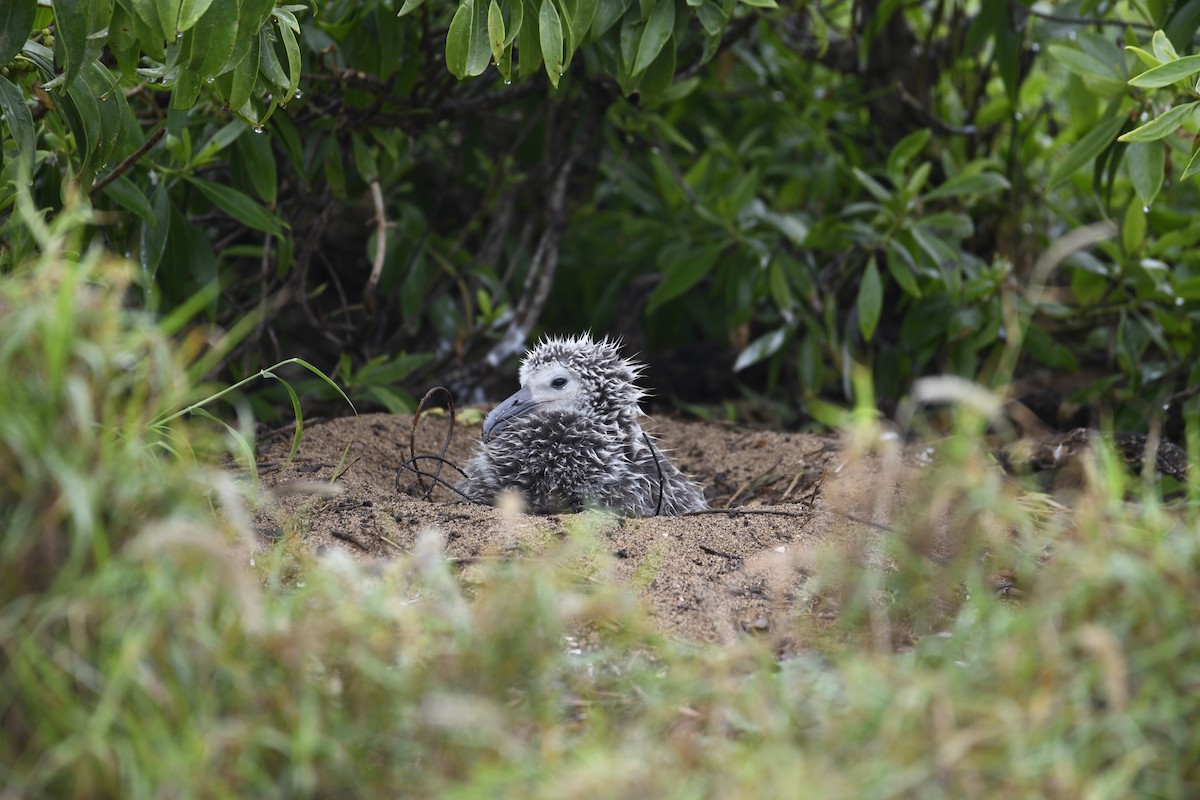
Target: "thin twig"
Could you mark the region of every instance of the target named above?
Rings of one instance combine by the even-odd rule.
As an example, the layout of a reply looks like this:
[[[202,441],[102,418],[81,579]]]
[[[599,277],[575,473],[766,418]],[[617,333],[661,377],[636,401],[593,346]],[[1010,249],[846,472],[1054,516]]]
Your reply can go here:
[[[331,535],[336,538],[350,543],[367,552],[370,552],[370,547],[352,535],[343,531],[337,530],[331,531]]]
[[[439,464],[433,476],[434,483],[427,489],[422,479],[423,473],[413,467],[413,471],[418,475],[418,483],[425,492],[423,499],[427,500],[440,480],[440,473],[453,436],[455,424],[455,412],[452,393],[444,387],[438,386],[429,390],[421,400],[415,413],[410,431],[410,458],[405,464],[415,463],[418,459],[415,448],[416,429],[427,402],[438,392],[445,394],[448,404],[449,426],[441,452],[438,457]],[[400,470],[397,474],[397,486],[399,483]],[[405,465],[401,465],[402,471]]]
[[[725,552],[700,543],[699,548],[704,552],[711,555],[720,557],[731,560],[744,561],[743,557],[738,555]]]
[[[139,148],[129,155],[115,168],[103,178],[94,183],[89,193],[89,197],[93,198],[101,191],[114,181],[119,178],[139,160],[154,146],[162,139],[166,132],[166,128],[162,127],[149,136]]]
[[[659,516],[661,513],[664,495],[664,475],[658,453],[647,434],[643,431],[642,436],[644,441],[650,449],[654,459],[657,470],[659,482],[656,509],[654,516]]]

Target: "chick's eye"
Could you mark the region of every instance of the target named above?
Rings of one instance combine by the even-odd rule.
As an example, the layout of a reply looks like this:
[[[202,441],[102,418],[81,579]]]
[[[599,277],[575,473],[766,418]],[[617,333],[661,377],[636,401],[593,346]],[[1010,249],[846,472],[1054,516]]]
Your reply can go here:
[[[568,382],[566,378],[560,377],[555,379],[550,383],[553,388],[559,389],[563,388]]]

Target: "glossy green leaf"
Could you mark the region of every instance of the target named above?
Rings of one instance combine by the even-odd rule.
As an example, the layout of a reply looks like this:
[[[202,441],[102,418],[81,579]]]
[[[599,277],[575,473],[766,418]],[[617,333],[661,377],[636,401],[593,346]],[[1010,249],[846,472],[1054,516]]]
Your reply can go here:
[[[447,34],[445,51],[447,67],[451,73],[460,80],[466,77],[467,63],[470,50],[471,26],[471,0],[467,0],[460,4],[451,21]]]
[[[53,5],[57,34],[55,49],[56,58],[63,68],[60,84],[67,87],[72,85],[84,66],[98,57],[103,49],[107,30],[113,10],[113,0],[54,0]]]
[[[1128,81],[1129,85],[1141,88],[1161,88],[1200,72],[1200,55],[1185,56],[1179,59],[1148,70]]]
[[[397,16],[402,17],[413,12],[419,8],[424,4],[425,0],[405,0]]]
[[[476,76],[482,74],[491,62],[491,50],[489,45],[488,24],[487,20],[488,8],[484,0],[470,0],[471,14],[470,21],[471,25],[467,58],[465,72],[467,76]]]
[[[282,23],[277,26],[280,39],[283,43],[288,62],[288,82],[283,94],[282,102],[284,106],[294,98],[298,89],[302,71],[302,63],[298,40],[290,26]]]
[[[10,1],[0,6],[0,67],[6,66],[16,54],[20,52],[32,28],[37,8],[35,0],[8,0]]]
[[[536,74],[542,69],[543,61],[540,43],[540,16],[534,0],[524,0],[524,20],[518,35],[518,51],[520,57],[518,67],[520,78],[527,78]],[[522,0],[513,0],[514,3]],[[536,19],[539,23],[534,25]]]
[[[1194,112],[1200,101],[1196,101],[1175,107],[1143,125],[1118,137],[1118,141],[1131,142],[1150,142],[1165,138],[1175,132],[1187,119]]]
[[[231,217],[256,230],[282,238],[284,227],[283,222],[245,194],[230,187],[193,176],[188,176],[187,180],[201,191],[207,199]]]
[[[229,105],[236,112],[240,113],[243,107],[247,106],[254,92],[260,69],[260,44],[258,35],[254,35],[248,56],[239,63],[234,70],[229,98]]]
[[[32,178],[35,160],[36,138],[32,116],[21,91],[5,77],[0,76],[0,109],[16,144],[27,177]]]
[[[1145,67],[1149,68],[1153,68],[1161,65],[1161,60],[1142,49],[1134,46],[1126,46],[1125,51],[1135,54]]]
[[[874,255],[868,261],[859,288],[856,303],[860,331],[865,341],[870,342],[877,327],[881,314],[882,309],[883,289],[881,278]]]
[[[658,0],[646,21],[638,46],[631,73],[636,76],[645,71],[657,57],[674,32],[675,20],[675,9],[674,0]]]
[[[705,31],[710,37],[717,37],[721,36],[728,21],[728,16],[719,4],[710,0],[706,0],[697,11],[697,17]]]
[[[738,0],[746,5],[756,7],[773,9],[778,7],[777,3],[773,0]]]
[[[1136,192],[1141,203],[1148,206],[1152,204],[1163,183],[1166,147],[1163,143],[1153,142],[1135,142],[1128,147],[1125,159]]]
[[[1162,62],[1169,62],[1178,60],[1179,56],[1174,46],[1163,30],[1156,30],[1152,37],[1151,44],[1155,57]]]
[[[1052,190],[1065,181],[1091,161],[1111,144],[1127,120],[1123,115],[1118,115],[1097,123],[1071,149],[1064,160],[1055,167],[1047,183],[1047,191]]]
[[[157,17],[160,22],[163,36],[168,42],[175,41],[178,25],[183,0],[153,0],[156,10]]]
[[[598,39],[610,30],[623,17],[633,0],[605,0],[598,5],[591,28],[592,39]]]
[[[179,31],[184,32],[195,26],[212,4],[214,0],[181,0],[177,27]],[[222,4],[231,5],[225,0],[221,0]]]
[[[525,4],[519,0],[510,0],[508,22],[506,25],[506,31],[503,44],[506,49],[515,42],[523,25]],[[511,49],[509,53],[511,58]]]
[[[239,9],[237,4],[225,0],[214,4],[183,37],[191,39],[188,67],[196,72],[199,79],[205,80],[218,74],[230,58],[237,38]]]
[[[493,59],[498,65],[504,56],[506,34],[504,21],[500,8],[495,0],[490,0],[487,19],[489,43]]]
[[[563,34],[560,16],[552,0],[541,0],[539,16],[539,38],[546,71],[552,85],[556,88],[564,67]]]

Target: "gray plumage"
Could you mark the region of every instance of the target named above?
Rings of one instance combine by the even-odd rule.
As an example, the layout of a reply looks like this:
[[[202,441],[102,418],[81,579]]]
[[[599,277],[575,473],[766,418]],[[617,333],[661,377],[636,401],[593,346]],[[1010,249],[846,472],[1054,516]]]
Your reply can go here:
[[[672,464],[638,422],[643,391],[635,384],[644,367],[620,356],[618,343],[607,339],[597,342],[586,335],[572,338],[546,338],[525,356],[520,371],[521,389],[494,409],[484,421],[482,443],[465,466],[466,476],[457,486],[471,500],[490,504],[504,488],[518,491],[534,513],[554,513],[598,506],[637,516],[676,515],[707,508],[702,491]]]

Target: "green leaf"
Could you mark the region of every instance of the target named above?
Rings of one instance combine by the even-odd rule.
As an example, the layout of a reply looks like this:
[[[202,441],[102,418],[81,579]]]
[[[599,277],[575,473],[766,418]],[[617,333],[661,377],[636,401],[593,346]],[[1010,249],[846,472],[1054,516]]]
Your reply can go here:
[[[516,40],[523,25],[524,13],[525,4],[519,0],[511,0],[509,7],[509,21],[506,27],[506,32],[503,44],[506,49]],[[511,58],[511,49],[508,56]]]
[[[893,195],[877,181],[865,172],[857,167],[852,167],[852,172],[854,176],[868,191],[873,196],[881,203],[888,203],[893,199]]]
[[[101,194],[109,196],[121,206],[135,213],[146,223],[152,225],[156,222],[155,212],[154,208],[139,187],[126,177],[122,176],[106,186]]]
[[[58,37],[55,46],[56,58],[63,67],[61,86],[68,87],[72,85],[85,64],[95,60],[103,49],[113,9],[113,0],[54,0],[52,4]]]
[[[885,263],[891,276],[905,293],[915,298],[920,298],[922,294],[914,274],[915,266],[911,255],[905,250],[901,244],[893,239],[888,241]]]
[[[502,61],[505,49],[506,31],[501,11],[495,0],[491,0],[488,10],[487,24],[488,28],[488,37],[493,60],[498,64]]]
[[[405,0],[397,16],[402,17],[413,12],[419,8],[424,4],[425,0]]]
[[[1155,57],[1162,62],[1171,62],[1179,60],[1179,56],[1174,46],[1163,30],[1156,30],[1152,37],[1152,47]]]
[[[1200,55],[1185,56],[1179,59],[1148,70],[1128,81],[1129,85],[1140,88],[1161,88],[1200,72]]]
[[[32,180],[35,159],[36,135],[31,113],[20,90],[5,77],[0,76],[0,109],[16,144],[19,156],[24,165],[23,170],[25,174],[21,176],[23,180]]]
[[[723,32],[728,21],[728,16],[720,5],[710,0],[706,0],[697,11],[697,17],[705,31],[710,37],[719,37]]]
[[[645,72],[638,88],[643,106],[650,109],[658,107],[663,101],[673,82],[676,66],[676,52],[673,44],[664,48]]]
[[[483,0],[471,0],[471,30],[465,74],[470,77],[482,74],[491,62],[491,50],[489,46],[488,25],[487,17],[488,11]]]
[[[985,172],[976,174],[959,175],[947,181],[924,195],[925,201],[971,195],[980,195],[1008,189],[1010,185],[1007,179],[997,173]]]
[[[773,0],[741,0],[739,1],[749,6],[773,9],[778,7],[777,3]]]
[[[734,373],[768,358],[778,352],[786,341],[788,329],[782,327],[760,337],[749,344],[738,356],[733,367]]]
[[[1175,107],[1143,125],[1118,137],[1118,141],[1133,142],[1151,142],[1167,137],[1177,130],[1200,103],[1196,101]]]
[[[470,50],[471,24],[471,0],[465,0],[457,9],[448,28],[446,43],[446,61],[448,70],[457,78],[461,80],[466,77],[467,63]]]
[[[631,72],[634,77],[645,71],[656,58],[673,33],[675,25],[675,9],[674,0],[658,0],[650,14],[643,30]]]
[[[195,26],[211,5],[214,0],[181,0],[178,22],[178,31],[185,32]]]
[[[282,238],[285,225],[279,218],[269,212],[245,194],[232,188],[203,179],[187,175],[188,182],[196,186],[207,199],[231,217],[256,230]]]
[[[1052,172],[1047,184],[1047,191],[1053,190],[1107,148],[1111,144],[1126,121],[1125,115],[1118,115],[1095,124],[1090,131],[1077,142],[1068,153],[1065,159],[1057,165]]]
[[[591,28],[592,39],[598,39],[610,30],[622,17],[626,12],[632,0],[605,0],[599,3]]]
[[[552,0],[542,0],[539,15],[539,38],[546,71],[552,85],[557,89],[559,78],[563,72],[564,62],[562,25],[559,13]]]
[[[190,50],[186,68],[195,72],[198,79],[205,80],[218,74],[230,58],[236,41],[238,28],[238,4],[226,1],[215,3],[184,36]]]
[[[160,183],[153,193],[153,220],[141,224],[139,234],[139,262],[142,269],[144,279],[149,282],[155,277],[164,253],[170,228],[171,206],[165,183]]]
[[[288,73],[289,79],[283,94],[282,104],[285,105],[296,96],[302,71],[302,61],[298,42],[295,33],[289,25],[277,20],[277,26],[280,38],[283,43],[288,60]]]
[[[248,106],[256,85],[260,69],[260,42],[257,33],[252,40],[248,56],[241,61],[234,70],[229,98],[229,106],[237,113],[242,114],[242,109]],[[258,124],[256,118],[250,124]]]
[[[1125,50],[1136,55],[1146,68],[1153,68],[1161,65],[1162,61],[1139,47],[1131,46],[1126,46]]]
[[[0,67],[7,65],[16,54],[20,52],[32,28],[37,8],[35,0],[11,0],[0,8]]]
[[[531,24],[535,16],[539,16],[533,0],[524,0],[525,9],[524,16],[526,20],[522,25],[518,35],[518,51],[520,55],[519,67],[519,74],[521,78],[528,78],[538,73],[542,66],[543,60],[539,39],[540,33],[540,25]],[[517,3],[522,0],[512,0]]]
[[[898,185],[902,182],[901,177],[910,160],[925,147],[931,135],[931,130],[926,128],[914,132],[906,136],[895,145],[888,157],[887,164],[887,173],[894,183]]]
[[[232,120],[217,131],[198,151],[189,166],[194,168],[206,165],[220,152],[240,137],[248,130],[245,122],[241,120]]]
[[[239,137],[235,144],[236,164],[241,172],[247,176],[255,191],[265,203],[274,204],[277,199],[277,167],[271,144],[271,137],[259,133]]]
[[[1125,160],[1136,192],[1141,203],[1148,206],[1152,204],[1163,183],[1166,149],[1164,144],[1152,142],[1137,142],[1130,145],[1127,150]]]
[[[877,327],[881,315],[883,290],[881,278],[874,255],[869,260],[860,285],[856,303],[860,331],[865,341],[870,342]]]
[[[1192,155],[1179,180],[1181,181],[1194,176],[1200,172],[1200,149],[1197,149]]]
[[[662,280],[648,299],[645,313],[647,317],[665,303],[680,296],[692,287],[713,269],[723,249],[723,245],[713,244],[696,249],[685,243],[678,243],[663,250],[658,259],[658,265],[663,274]]]
[[[169,42],[175,41],[182,4],[182,0],[153,0],[164,38]]]

